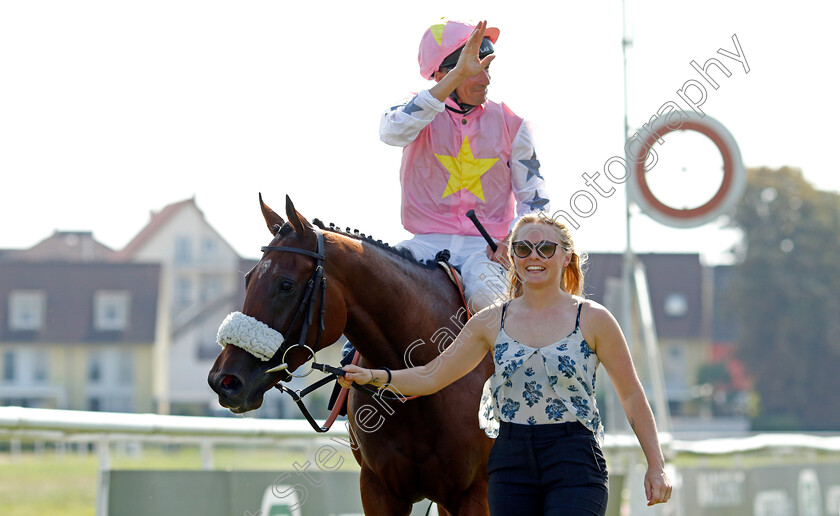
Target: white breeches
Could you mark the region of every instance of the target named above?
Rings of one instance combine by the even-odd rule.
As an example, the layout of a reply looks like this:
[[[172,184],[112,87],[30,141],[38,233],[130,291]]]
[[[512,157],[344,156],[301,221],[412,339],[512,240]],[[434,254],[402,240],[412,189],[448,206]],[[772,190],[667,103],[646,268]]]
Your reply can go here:
[[[447,248],[450,252],[450,263],[461,270],[467,302],[471,312],[475,313],[492,304],[507,300],[508,284],[506,277],[507,270],[487,257],[487,244],[483,237],[441,234],[420,234],[399,243],[396,247],[410,250],[416,260],[432,260],[439,251]]]

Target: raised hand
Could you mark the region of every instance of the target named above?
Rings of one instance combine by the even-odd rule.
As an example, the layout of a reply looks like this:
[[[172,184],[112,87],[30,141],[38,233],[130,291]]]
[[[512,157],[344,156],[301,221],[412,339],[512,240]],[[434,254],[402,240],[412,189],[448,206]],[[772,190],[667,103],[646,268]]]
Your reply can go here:
[[[485,71],[495,57],[492,53],[482,59],[479,58],[479,51],[484,37],[487,24],[486,20],[478,23],[468,39],[459,56],[458,61],[453,69],[446,73],[439,71],[434,73],[437,84],[429,90],[431,95],[442,102],[463,83]],[[486,86],[489,82],[489,74],[482,84],[486,95]],[[482,98],[477,100],[476,104],[483,102]]]
[[[479,52],[485,33],[487,25],[487,21],[485,20],[478,23],[466,43],[453,70],[456,74],[466,78],[471,77],[480,73],[487,68],[495,57],[493,54],[486,56],[482,59],[479,58]]]

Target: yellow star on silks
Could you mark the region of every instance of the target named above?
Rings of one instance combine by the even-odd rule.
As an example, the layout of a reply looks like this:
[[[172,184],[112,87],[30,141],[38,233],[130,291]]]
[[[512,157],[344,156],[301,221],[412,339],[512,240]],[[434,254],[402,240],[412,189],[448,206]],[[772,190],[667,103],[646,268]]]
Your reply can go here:
[[[442,198],[444,198],[463,189],[467,189],[483,201],[485,201],[481,180],[481,176],[485,173],[494,165],[498,158],[475,158],[469,144],[468,137],[465,136],[460,151],[456,157],[434,154],[440,162],[451,174]]]

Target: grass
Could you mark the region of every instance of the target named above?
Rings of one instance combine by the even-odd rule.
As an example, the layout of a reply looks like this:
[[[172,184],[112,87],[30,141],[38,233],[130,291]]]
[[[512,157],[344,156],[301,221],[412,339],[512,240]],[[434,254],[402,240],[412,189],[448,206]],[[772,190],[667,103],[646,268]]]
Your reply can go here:
[[[96,495],[99,460],[95,452],[78,453],[74,450],[61,453],[49,446],[37,454],[31,444],[13,458],[7,447],[0,449],[0,516],[30,516],[43,514],[53,516],[95,516]],[[221,446],[214,448],[213,458],[215,470],[259,470],[276,471],[291,470],[294,463],[313,462],[317,447],[290,444],[281,447]],[[135,469],[152,470],[202,470],[201,455],[197,446],[145,444],[141,446],[113,446],[111,453],[111,468],[117,470]],[[750,468],[771,465],[806,463],[812,464],[837,463],[840,459],[836,453],[816,452],[808,454],[783,452],[773,454],[765,452],[746,453],[739,456],[695,456],[684,454],[674,459],[675,467],[684,469],[699,468]],[[333,445],[345,460],[341,467],[342,471],[358,470],[358,466],[348,448],[335,444]]]
[[[53,516],[95,516],[97,481],[99,459],[96,453],[59,452],[50,447],[39,454],[28,448],[13,458],[8,451],[0,452],[0,515],[5,516],[30,516],[43,514]],[[218,446],[214,451],[213,457],[215,470],[259,470],[280,471],[292,469],[293,462],[312,462],[316,448],[296,447],[268,448]],[[112,448],[111,469],[176,470],[201,470],[201,454],[196,446],[147,445],[142,448]],[[341,470],[359,469],[349,450],[334,446],[345,459]]]
[[[24,453],[13,462],[8,455],[0,456],[0,512],[5,516],[30,516],[38,514],[46,514],[60,516],[95,516],[96,485],[98,462],[96,456],[80,456],[69,454],[64,457],[48,454],[40,456],[30,453]]]

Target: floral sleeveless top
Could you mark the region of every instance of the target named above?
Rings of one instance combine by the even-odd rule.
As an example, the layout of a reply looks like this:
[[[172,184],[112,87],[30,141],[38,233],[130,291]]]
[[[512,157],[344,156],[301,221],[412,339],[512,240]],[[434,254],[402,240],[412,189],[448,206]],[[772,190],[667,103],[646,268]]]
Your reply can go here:
[[[595,379],[600,360],[585,340],[580,329],[580,313],[583,304],[579,301],[575,328],[568,336],[553,344],[538,348],[530,347],[520,343],[507,335],[504,329],[504,320],[508,302],[502,308],[501,327],[493,348],[495,372],[485,384],[479,412],[480,425],[490,438],[498,437],[499,421],[521,424],[546,424],[578,421],[592,431],[599,443],[603,443],[604,431],[595,398]]]

